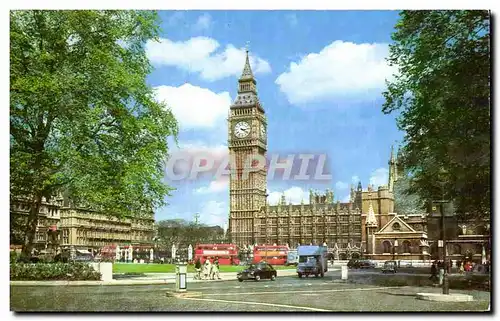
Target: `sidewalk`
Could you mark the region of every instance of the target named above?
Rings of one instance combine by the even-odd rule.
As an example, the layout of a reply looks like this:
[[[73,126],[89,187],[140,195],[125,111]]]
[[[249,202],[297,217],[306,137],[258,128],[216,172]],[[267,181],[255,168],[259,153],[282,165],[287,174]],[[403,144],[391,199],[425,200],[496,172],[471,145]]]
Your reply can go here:
[[[145,276],[126,279],[114,279],[110,281],[10,281],[10,286],[82,286],[113,285],[146,285],[169,284],[175,284],[175,273],[150,273]],[[187,273],[187,283],[212,282],[218,282],[236,280],[237,272],[226,272],[224,273],[220,273],[221,280],[197,280],[193,279],[195,273]],[[291,270],[277,270],[278,277],[295,275],[296,273],[295,269]]]

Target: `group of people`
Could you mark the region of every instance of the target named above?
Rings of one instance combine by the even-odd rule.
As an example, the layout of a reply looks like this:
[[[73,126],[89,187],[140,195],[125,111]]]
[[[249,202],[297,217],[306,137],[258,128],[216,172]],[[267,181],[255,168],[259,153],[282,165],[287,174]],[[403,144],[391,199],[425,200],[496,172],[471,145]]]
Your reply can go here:
[[[209,259],[206,259],[203,265],[203,267],[199,258],[196,260],[195,265],[196,274],[195,279],[199,279],[199,280],[203,279],[205,280],[209,279],[213,280],[217,279],[221,279],[219,272],[219,264],[218,257],[217,257],[213,260],[212,264]]]
[[[442,261],[434,261],[431,266],[431,275],[429,279],[435,282],[438,280],[438,274],[440,269],[446,269],[447,274],[451,273],[452,262],[450,260],[445,263]],[[465,272],[473,272],[475,264],[469,261],[456,261],[456,266],[459,273],[462,274]],[[485,265],[486,272],[489,272],[489,260]],[[477,267],[481,269],[481,266]]]

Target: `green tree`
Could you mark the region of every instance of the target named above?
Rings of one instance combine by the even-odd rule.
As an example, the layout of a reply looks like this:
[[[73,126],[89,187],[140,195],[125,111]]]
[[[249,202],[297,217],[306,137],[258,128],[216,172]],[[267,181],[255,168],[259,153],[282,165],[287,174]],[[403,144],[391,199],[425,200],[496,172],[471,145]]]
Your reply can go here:
[[[384,93],[386,101],[383,107],[385,113],[398,112],[398,127],[405,132],[401,160],[411,176],[410,192],[417,193],[424,201],[443,197],[453,202],[457,212],[464,217],[479,217],[490,214],[490,137],[491,133],[490,114],[490,17],[488,11],[402,11],[392,37],[394,42],[390,47],[389,64],[399,67],[399,72]]]
[[[170,110],[162,103],[156,102],[153,90],[145,81],[152,68],[145,54],[145,42],[158,36],[158,14],[150,11],[45,11],[29,10],[25,11],[11,11],[10,18],[10,186],[12,198],[26,197],[30,207],[23,250],[24,255],[30,256],[41,202],[62,191],[77,205],[92,208],[117,217],[141,215],[163,205],[164,199],[171,189],[163,183],[164,160],[168,153],[167,136],[177,137],[177,123]]]
[[[172,220],[162,220],[157,223],[157,236],[159,239],[162,246],[166,248],[170,248],[174,244],[180,248],[187,248],[190,244],[193,246],[199,243],[218,243],[223,241],[224,233],[223,227],[215,226],[208,226],[204,224],[197,224],[181,219],[174,219]]]

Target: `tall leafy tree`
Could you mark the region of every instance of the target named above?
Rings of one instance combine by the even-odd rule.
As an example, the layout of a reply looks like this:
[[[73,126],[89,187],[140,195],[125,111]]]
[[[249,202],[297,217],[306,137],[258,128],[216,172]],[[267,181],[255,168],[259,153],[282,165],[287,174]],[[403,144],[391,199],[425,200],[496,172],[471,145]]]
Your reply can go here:
[[[162,247],[169,248],[174,244],[181,248],[187,248],[190,244],[193,246],[198,243],[218,243],[224,240],[224,230],[219,226],[208,226],[204,224],[197,224],[181,219],[175,219],[171,220],[164,220],[157,222],[156,226],[157,230],[157,236]]]
[[[394,42],[390,47],[389,64],[399,67],[399,72],[389,84],[384,94],[386,101],[383,107],[385,113],[398,112],[398,127],[406,133],[402,150],[402,161],[411,178],[410,191],[416,193],[424,200],[443,198],[453,202],[458,214],[465,218],[480,217],[490,214],[490,137],[491,133],[490,112],[490,18],[488,11],[402,11],[392,37]]]
[[[171,189],[163,183],[164,160],[168,152],[166,137],[177,136],[177,123],[170,110],[162,103],[156,102],[153,90],[146,82],[146,76],[153,70],[145,54],[145,42],[158,36],[158,14],[150,11],[11,11],[10,18],[10,177],[11,198],[23,197],[30,205],[23,251],[25,255],[30,256],[37,223],[41,201],[63,191],[78,205],[92,208],[117,217],[145,214],[164,204],[164,198]]]

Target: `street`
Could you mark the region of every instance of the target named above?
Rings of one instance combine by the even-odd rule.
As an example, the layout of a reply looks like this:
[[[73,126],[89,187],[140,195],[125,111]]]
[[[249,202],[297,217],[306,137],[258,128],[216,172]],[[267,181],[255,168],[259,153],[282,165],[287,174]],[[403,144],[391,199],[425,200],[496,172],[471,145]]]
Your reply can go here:
[[[466,291],[454,290],[453,293],[467,293],[474,296],[475,301],[458,303],[429,302],[416,299],[415,294],[422,291],[439,293],[441,288],[404,286],[381,286],[366,284],[340,282],[340,271],[328,272],[325,278],[314,278],[280,277],[275,281],[268,280],[239,282],[235,281],[195,283],[188,285],[188,291],[196,296],[183,298],[167,297],[165,292],[174,290],[174,285],[114,286],[11,286],[11,310],[16,311],[147,311],[306,311],[316,312],[342,311],[487,311],[490,300],[490,293],[483,291]],[[353,271],[352,275],[358,274],[373,273],[368,271]]]

